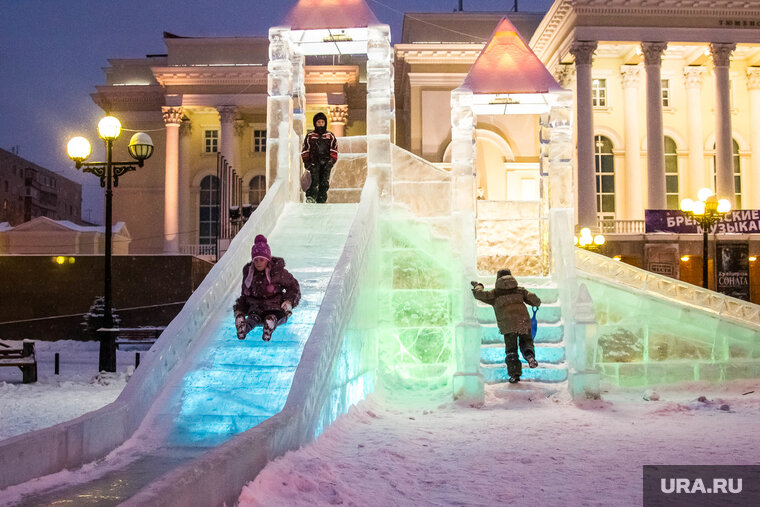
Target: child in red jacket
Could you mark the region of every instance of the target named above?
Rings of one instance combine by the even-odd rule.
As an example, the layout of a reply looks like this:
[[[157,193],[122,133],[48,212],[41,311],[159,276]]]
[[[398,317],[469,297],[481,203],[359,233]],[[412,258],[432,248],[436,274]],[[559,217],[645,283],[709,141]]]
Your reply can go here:
[[[324,113],[319,112],[313,117],[314,130],[306,136],[301,154],[304,165],[311,174],[311,185],[306,192],[306,202],[326,203],[329,185],[330,172],[338,157],[337,141],[334,135],[326,129],[327,119]]]
[[[263,325],[262,340],[269,341],[275,328],[286,321],[300,301],[300,288],[298,282],[285,268],[285,260],[279,257],[272,257],[265,235],[256,235],[251,252],[252,261],[246,264],[243,269],[242,295],[237,299],[233,307],[238,338],[243,340],[252,328],[258,325]]]

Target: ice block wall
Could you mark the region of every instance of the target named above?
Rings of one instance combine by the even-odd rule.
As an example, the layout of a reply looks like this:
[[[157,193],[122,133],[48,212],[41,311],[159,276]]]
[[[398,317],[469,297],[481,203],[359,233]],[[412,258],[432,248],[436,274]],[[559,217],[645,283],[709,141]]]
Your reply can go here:
[[[586,340],[586,351],[589,364],[595,364],[605,380],[615,385],[642,386],[695,380],[724,381],[740,378],[760,378],[760,307],[667,277],[651,273],[584,250],[576,249],[580,281],[587,285],[593,300],[598,324],[597,332]]]
[[[294,117],[293,90],[293,50],[289,38],[289,28],[276,27],[269,30],[268,92],[267,103],[267,134],[266,167],[267,189],[271,186],[276,178],[283,177],[292,198],[293,188],[297,184],[296,177],[291,178],[291,170],[297,174],[296,169],[293,165],[293,144],[298,144],[298,138],[292,133]],[[296,76],[302,77],[299,71]]]

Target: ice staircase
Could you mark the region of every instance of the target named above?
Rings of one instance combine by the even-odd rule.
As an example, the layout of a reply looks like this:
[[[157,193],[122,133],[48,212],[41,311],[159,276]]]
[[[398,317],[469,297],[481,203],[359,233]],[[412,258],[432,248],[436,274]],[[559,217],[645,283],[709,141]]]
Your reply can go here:
[[[523,366],[522,380],[556,383],[567,380],[567,368],[562,318],[557,286],[547,277],[518,277],[518,283],[538,296],[543,303],[537,313],[538,327],[535,345],[536,358],[540,367],[533,369],[529,369],[520,355]],[[505,352],[503,336],[499,331],[492,306],[478,302],[476,308],[476,316],[481,328],[481,371],[487,383],[505,383],[509,378],[505,362]],[[480,276],[479,281],[488,289],[494,289],[495,274]]]

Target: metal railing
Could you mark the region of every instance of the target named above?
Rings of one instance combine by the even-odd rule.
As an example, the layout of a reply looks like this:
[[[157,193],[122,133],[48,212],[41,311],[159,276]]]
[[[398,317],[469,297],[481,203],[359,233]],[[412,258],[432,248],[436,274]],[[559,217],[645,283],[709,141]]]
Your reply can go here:
[[[602,234],[641,234],[645,233],[645,220],[615,220],[607,219],[598,221],[598,226]]]
[[[217,246],[214,244],[191,244],[189,245],[184,245],[180,246],[180,251],[182,254],[198,256],[216,256]]]

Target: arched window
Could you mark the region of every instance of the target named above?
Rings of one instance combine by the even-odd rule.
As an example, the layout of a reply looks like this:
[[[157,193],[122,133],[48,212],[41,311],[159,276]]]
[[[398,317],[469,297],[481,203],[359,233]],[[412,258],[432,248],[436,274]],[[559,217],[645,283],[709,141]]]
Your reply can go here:
[[[254,210],[256,209],[263,199],[266,193],[266,185],[265,176],[259,175],[252,178],[249,183],[249,202]]]
[[[205,176],[201,182],[200,187],[199,229],[199,244],[216,244],[219,214],[218,178],[215,176]]]
[[[603,136],[595,136],[595,164],[596,186],[597,212],[599,219],[604,220],[615,219],[615,204],[614,157],[612,152],[613,146],[611,140]]]
[[[742,192],[741,181],[741,167],[738,142],[736,140],[732,140],[732,157],[735,191],[735,204],[734,209],[742,209],[742,201],[741,196]],[[717,188],[716,155],[714,155],[713,158],[712,170],[713,174],[713,189]],[[714,150],[716,147],[714,144],[713,146]]]
[[[665,174],[667,209],[675,210],[680,209],[679,192],[678,165],[677,154],[677,147],[675,141],[671,138],[666,136],[664,139]]]

